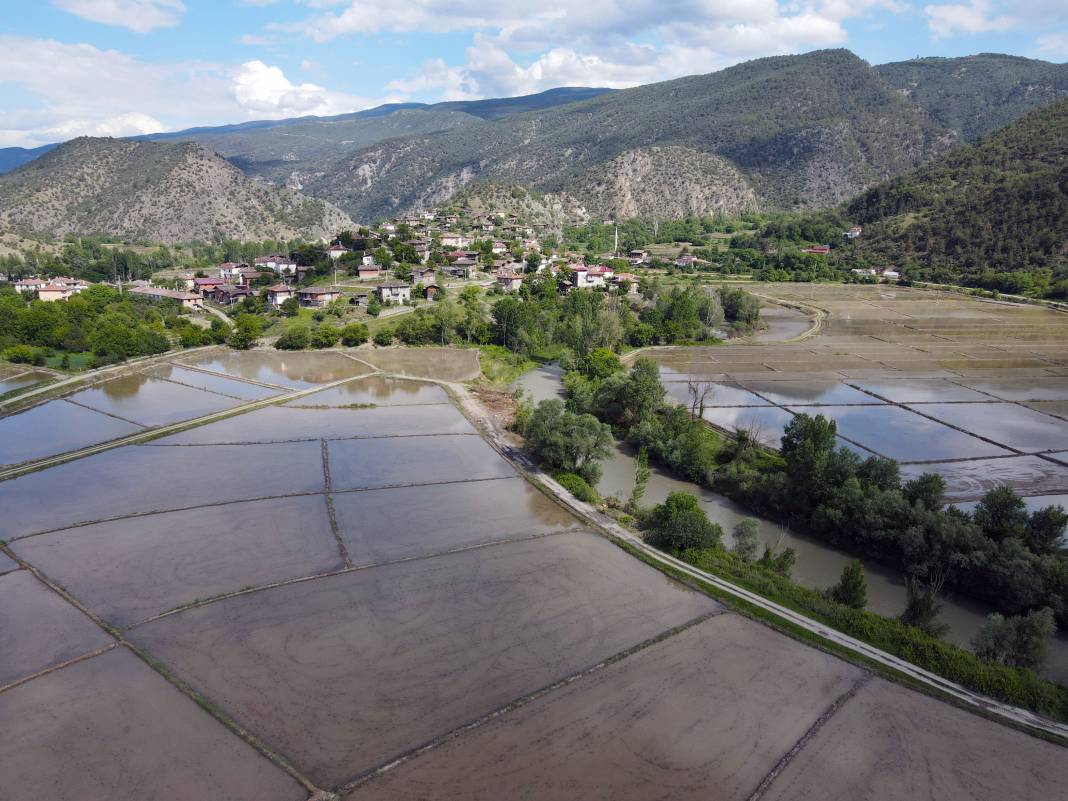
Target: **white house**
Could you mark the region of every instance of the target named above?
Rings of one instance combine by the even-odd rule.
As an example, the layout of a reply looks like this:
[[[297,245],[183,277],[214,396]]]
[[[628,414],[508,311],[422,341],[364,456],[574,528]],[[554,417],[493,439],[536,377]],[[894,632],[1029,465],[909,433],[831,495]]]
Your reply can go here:
[[[401,282],[386,282],[375,288],[375,292],[379,295],[380,300],[384,302],[388,300],[394,303],[401,303],[410,301],[411,295],[411,285]]]
[[[522,285],[523,277],[521,274],[508,270],[501,270],[496,275],[496,281],[503,291],[508,292],[518,291]]]
[[[326,249],[326,253],[331,259],[336,260],[351,250],[339,244],[335,244]]]

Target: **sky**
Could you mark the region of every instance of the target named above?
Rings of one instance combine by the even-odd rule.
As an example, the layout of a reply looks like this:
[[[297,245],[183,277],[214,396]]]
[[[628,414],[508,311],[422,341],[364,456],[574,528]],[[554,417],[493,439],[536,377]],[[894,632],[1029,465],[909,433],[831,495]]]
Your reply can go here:
[[[957,56],[983,52],[1001,52],[1058,62],[1068,61],[1068,0],[787,0],[496,0],[22,0],[0,0],[0,146],[33,147],[82,135],[123,136],[260,119],[347,113],[389,102],[455,100],[528,94],[559,86],[625,87],[718,70],[748,59],[844,46],[874,64],[925,56]]]

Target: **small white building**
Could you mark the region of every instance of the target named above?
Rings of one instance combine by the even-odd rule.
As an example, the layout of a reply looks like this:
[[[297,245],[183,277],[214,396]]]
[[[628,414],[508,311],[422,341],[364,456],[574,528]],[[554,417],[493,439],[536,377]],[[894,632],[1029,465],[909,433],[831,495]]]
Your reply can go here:
[[[301,305],[309,307],[322,308],[327,306],[332,302],[340,298],[341,292],[339,288],[333,287],[318,286],[316,287],[307,287],[298,290],[297,295]]]
[[[388,300],[394,304],[408,302],[411,298],[411,285],[401,282],[385,282],[374,289],[383,303]]]
[[[42,278],[28,278],[17,281],[14,286],[17,293],[22,294],[22,293],[37,292],[50,283]]]
[[[350,251],[349,249],[339,244],[335,244],[326,249],[326,253],[331,259],[336,260]]]
[[[523,276],[519,273],[508,270],[501,270],[496,275],[496,280],[499,287],[506,292],[514,292],[519,290],[522,285],[523,280]]]

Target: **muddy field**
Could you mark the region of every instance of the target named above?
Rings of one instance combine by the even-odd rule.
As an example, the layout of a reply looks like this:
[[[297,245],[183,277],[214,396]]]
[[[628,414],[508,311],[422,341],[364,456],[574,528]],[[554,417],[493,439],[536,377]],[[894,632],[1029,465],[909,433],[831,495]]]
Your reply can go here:
[[[326,789],[347,798],[739,799],[785,792],[820,769],[807,750],[853,733],[854,765],[876,764],[902,747],[893,736],[912,736],[907,720],[968,728],[969,764],[960,760],[961,745],[933,738],[922,747],[927,760],[952,776],[932,775],[914,760],[903,777],[924,798],[946,787],[967,786],[977,799],[1049,799],[1065,786],[1063,750],[893,686],[907,709],[888,736],[881,720],[847,712],[888,703],[864,671],[785,637],[664,576],[593,532],[525,479],[480,436],[439,385],[364,373],[374,369],[339,354],[235,354],[188,367],[159,367],[128,396],[102,391],[89,397],[98,408],[148,423],[139,388],[161,381],[241,402],[352,379],[335,387],[149,442],[116,448],[0,482],[4,547],[0,565],[0,726],[9,735],[0,754],[0,782],[5,800],[106,801],[180,800],[303,801]],[[840,797],[863,797],[865,774],[858,771],[826,779]],[[989,777],[989,764],[1009,760],[1029,768],[1029,782]],[[470,368],[466,351],[453,364],[421,354],[436,378]],[[158,413],[180,414],[167,387]],[[53,400],[37,412],[76,407]],[[769,400],[763,409],[789,414]]]
[[[981,301],[951,294],[887,286],[801,285],[754,285],[752,289],[765,297],[823,311],[822,328],[812,337],[792,343],[734,344],[727,347],[654,349],[648,353],[659,362],[671,396],[685,401],[687,380],[713,384],[707,419],[726,428],[748,427],[770,444],[776,444],[790,415],[819,413],[836,420],[840,433],[857,451],[898,459],[911,474],[915,465],[944,474],[950,484],[950,500],[971,501],[1002,480],[1028,496],[1068,494],[1068,474],[1062,469],[1068,441],[1068,315],[1036,307]]]

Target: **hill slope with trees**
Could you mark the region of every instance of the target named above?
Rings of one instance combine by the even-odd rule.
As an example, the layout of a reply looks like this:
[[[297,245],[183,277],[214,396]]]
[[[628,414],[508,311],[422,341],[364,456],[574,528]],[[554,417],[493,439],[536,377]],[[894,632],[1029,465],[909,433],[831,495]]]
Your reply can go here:
[[[29,235],[55,237],[71,233],[105,235],[167,243],[192,241],[321,238],[353,225],[347,216],[329,203],[253,180],[219,156],[193,143],[166,143],[81,137],[59,146],[38,159],[0,177],[0,227]]]
[[[880,259],[904,267],[910,276],[948,282],[986,285],[1003,291],[1045,293],[1036,283],[1052,284],[1053,294],[1068,295],[1068,99],[1034,111],[1003,129],[891,181],[871,189],[847,205],[846,216],[865,227],[863,236],[855,241],[857,252],[874,264]]]
[[[838,204],[871,185],[943,153],[955,144],[959,136],[930,121],[916,105],[889,86],[871,66],[846,50],[837,50],[755,60],[708,75],[693,76],[606,94],[584,101],[429,135],[389,140],[344,156],[302,179],[305,192],[332,201],[358,219],[372,219],[440,203],[474,180],[491,180],[549,192],[568,191],[586,174],[629,151],[671,146],[717,157],[745,176],[762,205],[787,208],[815,208]],[[658,183],[645,194],[671,193],[673,185]],[[747,198],[739,192],[739,209]],[[637,213],[656,212],[639,206]]]
[[[1068,97],[1068,64],[1057,64],[1014,56],[990,53],[957,58],[927,57],[875,67],[881,76],[928,113],[933,120],[960,133],[968,142],[1008,124],[1034,109]]]

